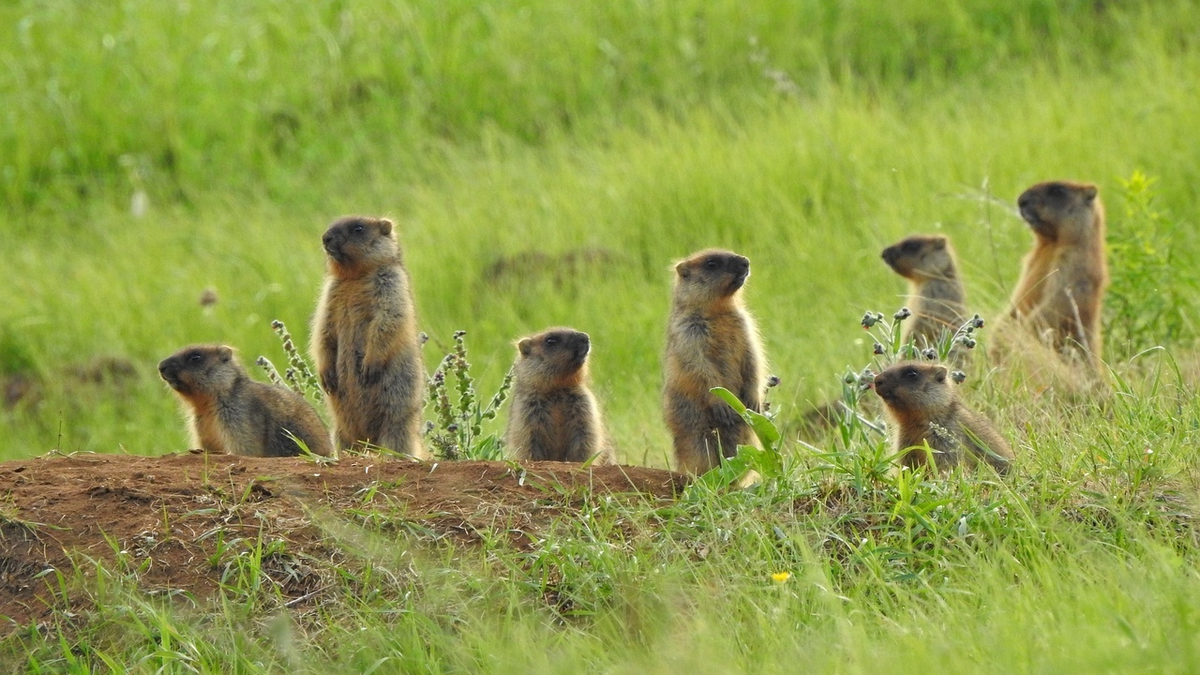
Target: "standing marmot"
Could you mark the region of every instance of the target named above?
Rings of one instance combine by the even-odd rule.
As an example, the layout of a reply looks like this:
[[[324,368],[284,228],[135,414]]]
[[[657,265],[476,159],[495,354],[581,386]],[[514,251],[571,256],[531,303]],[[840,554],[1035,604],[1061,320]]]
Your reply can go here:
[[[328,273],[315,316],[311,351],[334,418],[334,441],[344,449],[364,441],[419,458],[428,457],[420,438],[421,413],[425,400],[426,375],[418,336],[413,296],[391,220],[352,216],[339,219],[329,227],[322,239],[328,258]]]
[[[1012,298],[1011,316],[1047,342],[1061,354],[1072,354],[1082,357],[1096,375],[1100,374],[1102,349],[1100,323],[1103,296],[1109,280],[1104,250],[1105,236],[1104,210],[1095,185],[1060,181],[1039,183],[1024,191],[1017,201],[1021,215],[1031,227],[1036,238],[1034,248],[1024,259],[1023,272]]]
[[[583,462],[598,454],[595,464],[615,464],[614,453],[603,428],[599,407],[588,387],[587,356],[591,348],[588,334],[567,328],[554,328],[520,340],[517,344],[518,353],[505,441],[518,459]]]
[[[951,336],[966,322],[965,309],[965,290],[957,271],[955,254],[947,238],[939,235],[933,236],[914,235],[884,249],[881,257],[895,272],[910,281],[910,297],[908,305],[914,316],[903,323],[902,342],[913,342],[918,349],[935,347]]]
[[[252,381],[234,357],[233,348],[221,345],[192,345],[181,350],[159,363],[160,376],[173,388],[188,407],[188,422],[192,445],[210,452],[250,456],[271,457],[301,455],[301,449],[289,434],[301,440],[312,453],[327,456],[332,454],[328,432],[316,412],[301,395],[285,387]]]
[[[729,405],[709,392],[711,388],[721,386],[733,392],[749,409],[761,412],[766,386],[766,369],[760,337],[753,319],[745,309],[739,292],[751,272],[748,258],[729,251],[709,249],[698,253],[676,264],[672,307],[668,323],[665,357],[664,417],[673,435],[677,469],[699,474],[717,466],[723,457],[734,457],[738,445],[758,442],[752,430]]]
[[[961,403],[945,366],[906,360],[889,367],[875,377],[873,388],[883,401],[892,425],[893,449],[898,452],[927,443],[935,453],[935,469],[944,470],[965,461],[984,460],[1002,474],[1009,470],[1013,455],[1008,445],[985,417],[973,413]],[[912,467],[926,462],[925,452],[912,450],[900,459],[902,466]]]

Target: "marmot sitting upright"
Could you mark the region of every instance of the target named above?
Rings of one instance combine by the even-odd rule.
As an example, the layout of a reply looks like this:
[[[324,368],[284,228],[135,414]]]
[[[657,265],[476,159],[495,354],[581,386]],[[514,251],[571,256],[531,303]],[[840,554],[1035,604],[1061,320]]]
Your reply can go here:
[[[311,351],[334,418],[334,438],[339,447],[348,448],[360,443],[370,443],[419,458],[428,457],[420,436],[421,413],[425,402],[426,373],[422,358],[412,291],[391,220],[352,216],[336,220],[321,239],[328,257],[328,274],[314,319]]]
[[[927,443],[935,454],[935,469],[944,470],[963,462],[985,461],[1002,474],[1009,470],[1013,455],[1008,445],[987,419],[967,409],[960,401],[947,368],[941,365],[906,360],[889,367],[875,377],[873,388],[883,401],[892,427],[893,450],[897,452],[909,451],[901,457],[901,465],[911,467],[925,463],[927,453],[910,449]]]
[[[1102,340],[1100,324],[1103,297],[1109,281],[1105,255],[1105,216],[1096,185],[1057,181],[1036,184],[1025,191],[1017,200],[1021,215],[1032,228],[1036,240],[1033,250],[1024,258],[1022,274],[1012,298],[1011,316],[1053,347],[1059,354],[1079,356],[1097,376],[1101,371]]]
[[[301,395],[285,387],[252,381],[234,357],[233,348],[221,345],[192,345],[181,350],[159,363],[159,374],[176,392],[186,405],[192,444],[209,452],[261,457],[300,456],[301,450],[292,436],[303,442],[311,453],[326,456],[332,454],[328,432],[316,412]]]
[[[720,386],[734,393],[748,409],[762,412],[766,386],[766,369],[761,342],[755,323],[743,306],[740,290],[751,272],[748,258],[729,251],[710,249],[697,253],[675,265],[676,276],[668,325],[664,365],[664,416],[673,436],[678,470],[699,474],[717,466],[723,458],[735,456],[739,444],[757,443],[754,432],[730,406],[712,394],[709,389]]]
[[[517,343],[518,355],[514,370],[514,381],[505,440],[517,459],[583,462],[598,454],[595,464],[615,464],[614,452],[605,433],[598,404],[588,387],[587,357],[591,348],[588,334],[568,328],[554,328],[522,339]]]
[[[965,313],[965,289],[959,276],[953,249],[945,236],[914,235],[884,249],[881,257],[895,272],[910,281],[910,295],[908,306],[914,315],[903,324],[902,342],[912,342],[919,349],[935,347],[951,337],[967,320]]]

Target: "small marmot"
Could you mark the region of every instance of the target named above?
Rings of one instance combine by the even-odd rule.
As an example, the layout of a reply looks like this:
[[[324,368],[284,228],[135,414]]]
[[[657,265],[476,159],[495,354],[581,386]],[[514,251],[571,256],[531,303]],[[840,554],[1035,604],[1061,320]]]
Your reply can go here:
[[[964,462],[984,461],[1001,473],[1007,473],[1014,457],[1008,445],[986,418],[971,411],[961,403],[947,368],[942,365],[912,361],[904,361],[891,366],[876,376],[872,386],[883,402],[892,427],[893,448],[897,453],[909,450],[900,460],[903,466],[912,467],[925,463],[927,456],[923,451],[909,449],[922,446],[926,441],[935,454],[935,469],[944,470]]]
[[[321,238],[328,257],[328,273],[314,319],[311,352],[334,418],[334,438],[339,448],[350,448],[364,442],[423,459],[428,456],[420,437],[421,414],[425,401],[426,374],[423,363],[412,290],[391,220],[352,216],[336,220]]]
[[[913,235],[884,249],[881,257],[895,272],[910,281],[910,296],[908,306],[914,315],[903,324],[902,341],[906,343],[912,342],[919,349],[935,347],[953,335],[967,320],[965,313],[965,290],[957,271],[956,256],[946,236]]]
[[[262,457],[296,456],[303,453],[292,436],[303,442],[311,453],[326,456],[332,454],[328,431],[316,412],[301,395],[283,386],[253,381],[235,358],[233,349],[223,345],[193,345],[180,350],[160,363],[158,367],[161,376],[185,403],[192,445],[210,452]]]
[[[699,252],[676,264],[672,306],[668,322],[664,367],[664,417],[673,436],[676,461],[678,470],[699,474],[716,467],[724,457],[735,456],[738,444],[754,444],[758,442],[752,430],[730,406],[709,391],[714,387],[724,387],[736,395],[748,409],[761,412],[766,388],[766,366],[760,337],[753,319],[744,307],[740,292],[750,273],[750,260],[731,251],[710,249]]]
[[[512,396],[505,439],[517,459],[583,462],[596,455],[595,465],[615,464],[614,452],[605,433],[598,404],[589,389],[587,359],[590,349],[588,334],[568,328],[553,328],[522,339],[517,343],[518,355],[515,363]]]
[[[1102,339],[1100,325],[1103,296],[1109,280],[1105,255],[1105,215],[1096,185],[1056,181],[1039,183],[1024,191],[1018,199],[1020,214],[1036,235],[1034,249],[1024,258],[1022,275],[1013,294],[1011,316],[1062,354],[1080,356],[1097,376],[1101,371]]]

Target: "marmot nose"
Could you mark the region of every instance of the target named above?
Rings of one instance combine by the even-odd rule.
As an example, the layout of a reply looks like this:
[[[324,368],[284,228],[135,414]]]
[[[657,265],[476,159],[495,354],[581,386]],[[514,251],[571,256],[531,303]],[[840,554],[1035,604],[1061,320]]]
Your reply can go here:
[[[325,233],[322,238],[322,242],[324,247],[328,248],[333,241],[334,237],[331,233]]]
[[[1027,192],[1020,195],[1017,201],[1019,208],[1023,209],[1028,207],[1031,203],[1032,199],[1031,195]]]
[[[895,249],[889,247],[889,248],[882,250],[881,257],[885,262],[890,263],[895,259],[897,252]]]
[[[168,366],[166,359],[158,364],[158,370],[160,374],[164,374],[167,370]]]

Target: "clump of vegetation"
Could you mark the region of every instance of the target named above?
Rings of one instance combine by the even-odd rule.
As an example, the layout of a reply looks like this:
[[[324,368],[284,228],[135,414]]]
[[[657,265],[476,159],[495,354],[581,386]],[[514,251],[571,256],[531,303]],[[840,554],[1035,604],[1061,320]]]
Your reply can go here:
[[[1181,222],[1162,209],[1157,203],[1155,188],[1158,179],[1139,171],[1120,181],[1124,208],[1119,218],[1109,218],[1109,230],[1107,240],[1111,282],[1105,302],[1104,327],[1106,346],[1119,356],[1127,358],[1150,347],[1173,344],[1184,335],[1185,319],[1197,290],[1196,275],[1181,273],[1175,248]]]
[[[275,365],[265,356],[259,356],[256,362],[266,373],[271,382],[288,387],[294,391],[318,403],[322,401],[324,396],[319,381],[305,357],[297,348],[288,329],[282,321],[274,320],[271,324],[272,328],[281,340],[283,350],[287,356],[289,365],[281,376]]]
[[[497,460],[504,458],[502,438],[494,433],[484,434],[484,423],[495,419],[499,409],[507,398],[513,379],[511,368],[491,398],[484,404],[475,389],[475,380],[471,375],[465,340],[466,331],[460,330],[453,333],[454,347],[444,357],[429,380],[429,403],[433,405],[435,420],[427,421],[424,435],[430,442],[437,456],[451,460],[464,459]],[[448,376],[454,380],[453,393],[447,380]]]

